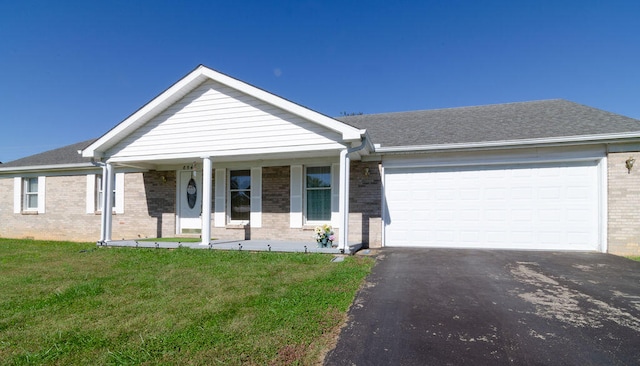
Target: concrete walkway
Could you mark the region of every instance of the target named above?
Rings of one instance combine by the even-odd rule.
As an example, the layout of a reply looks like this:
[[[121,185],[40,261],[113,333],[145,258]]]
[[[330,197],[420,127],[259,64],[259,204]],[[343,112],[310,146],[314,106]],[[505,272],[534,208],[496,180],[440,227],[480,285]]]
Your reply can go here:
[[[100,242],[96,244],[100,246],[119,247],[154,248],[163,249],[174,249],[184,247],[195,249],[230,250],[262,251],[285,252],[321,253],[332,254],[342,254],[341,250],[337,248],[319,248],[313,241],[305,242],[279,241],[273,240],[212,240],[208,246],[197,242],[170,242],[138,240],[115,240],[104,243]],[[358,244],[356,245],[351,245],[349,253],[355,253],[362,245]]]

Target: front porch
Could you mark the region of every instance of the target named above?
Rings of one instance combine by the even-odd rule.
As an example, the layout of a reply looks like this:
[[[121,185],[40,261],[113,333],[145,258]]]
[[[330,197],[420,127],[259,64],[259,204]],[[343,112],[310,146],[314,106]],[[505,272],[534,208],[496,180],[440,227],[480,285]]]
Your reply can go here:
[[[133,240],[114,240],[104,242],[97,242],[97,246],[114,247],[153,248],[162,249],[175,249],[184,247],[194,249],[224,250],[247,251],[289,252],[306,253],[343,254],[346,252],[337,247],[327,248],[318,248],[314,242],[266,240],[211,240],[207,246],[199,242],[172,242]],[[348,254],[353,254],[361,248],[362,244],[349,245]]]

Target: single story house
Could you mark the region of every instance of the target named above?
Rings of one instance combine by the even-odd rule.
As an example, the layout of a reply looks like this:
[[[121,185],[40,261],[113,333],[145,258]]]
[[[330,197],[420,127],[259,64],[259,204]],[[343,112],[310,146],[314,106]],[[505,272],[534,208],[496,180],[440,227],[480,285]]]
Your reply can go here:
[[[640,253],[640,173],[633,163],[640,154],[640,121],[564,100],[549,100],[493,105],[332,118],[204,66],[198,67],[100,137],[0,165],[0,237],[108,241],[125,238],[200,236],[204,245],[212,238],[311,241],[314,227],[327,223],[333,226],[339,247],[348,251],[350,244],[361,243],[372,248],[389,246],[598,251],[624,255]]]

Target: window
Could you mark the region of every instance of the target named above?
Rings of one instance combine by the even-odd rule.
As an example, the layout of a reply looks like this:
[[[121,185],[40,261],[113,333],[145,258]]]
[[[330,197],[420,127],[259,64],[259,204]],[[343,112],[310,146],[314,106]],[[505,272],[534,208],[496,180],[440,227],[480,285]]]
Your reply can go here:
[[[329,221],[331,218],[331,166],[325,166],[323,167],[307,167],[305,174],[306,218],[307,221]]]
[[[23,209],[27,211],[38,211],[38,178],[24,178],[24,198]]]
[[[95,206],[97,211],[102,211],[103,205],[103,182],[102,175],[96,175],[95,183],[96,183],[95,189],[97,194],[95,195],[96,199]],[[112,193],[112,204],[115,210],[116,202],[116,185],[117,179],[113,181],[114,185]]]
[[[104,197],[102,187],[104,180],[102,174],[87,174],[86,214],[94,214],[102,211]],[[125,184],[124,179],[125,173],[116,173],[115,176],[112,197],[113,211],[118,214],[124,213],[124,188]]]
[[[232,170],[229,174],[229,217],[231,221],[250,221],[251,205],[251,170]]]
[[[45,196],[46,176],[40,176],[38,177],[14,177],[14,195],[13,199],[14,207],[13,211],[15,214],[26,213],[30,214],[35,213],[45,213]]]

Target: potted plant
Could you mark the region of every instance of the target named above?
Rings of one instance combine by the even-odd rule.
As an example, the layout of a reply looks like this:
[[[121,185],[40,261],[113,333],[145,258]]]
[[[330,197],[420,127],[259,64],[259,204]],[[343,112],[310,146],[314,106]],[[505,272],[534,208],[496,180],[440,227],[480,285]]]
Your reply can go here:
[[[319,248],[331,248],[332,244],[335,239],[335,236],[331,225],[326,224],[315,227],[315,233],[314,237],[317,243]]]

